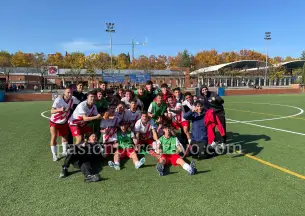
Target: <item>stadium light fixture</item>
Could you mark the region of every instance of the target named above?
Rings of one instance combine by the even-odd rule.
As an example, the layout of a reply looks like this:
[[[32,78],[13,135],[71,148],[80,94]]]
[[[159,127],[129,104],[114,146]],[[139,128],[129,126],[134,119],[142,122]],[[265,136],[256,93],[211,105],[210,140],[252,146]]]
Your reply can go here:
[[[264,38],[266,41],[266,59],[265,74],[265,86],[267,85],[267,81],[268,65],[268,41],[271,40],[271,32],[265,32],[265,38]]]
[[[111,57],[110,55],[111,59],[111,72],[113,72],[113,63],[112,48],[112,33],[115,33],[114,25],[116,24],[112,23],[106,23],[107,28],[106,31],[107,32],[110,34],[110,53]]]

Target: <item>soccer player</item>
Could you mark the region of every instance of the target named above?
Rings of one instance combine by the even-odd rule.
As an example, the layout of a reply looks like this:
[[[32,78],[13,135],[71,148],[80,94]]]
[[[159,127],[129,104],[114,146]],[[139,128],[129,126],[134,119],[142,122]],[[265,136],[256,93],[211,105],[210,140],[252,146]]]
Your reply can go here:
[[[114,104],[110,104],[109,107],[108,112],[105,112],[105,113],[102,120],[101,121],[100,127],[102,135],[104,148],[105,150],[105,154],[103,155],[107,156],[111,153],[113,153],[113,146],[114,144],[117,140],[117,128],[119,125],[119,118],[116,114],[115,109],[116,109],[116,105]]]
[[[96,93],[94,92],[89,92],[87,98],[87,100],[80,103],[76,108],[71,116],[69,120],[69,126],[73,136],[74,137],[76,138],[76,143],[74,144],[79,144],[81,143],[83,139],[85,134],[93,133],[92,132],[92,128],[91,128],[86,124],[91,121],[98,120],[96,119],[101,119],[101,115],[99,114],[95,105],[95,101]]]
[[[183,141],[184,142],[190,144],[191,140],[190,134],[189,131],[189,122],[183,118],[184,113],[182,108],[182,104],[180,103],[175,102],[173,96],[169,96],[167,100],[168,102],[168,106],[167,110],[168,112],[168,116],[172,121],[172,127],[177,130],[179,130],[180,129],[182,134],[181,134]],[[185,138],[186,136],[186,140]]]
[[[197,155],[199,159],[204,157],[205,155],[208,140],[207,133],[207,129],[204,122],[205,112],[202,103],[198,101],[197,100],[194,104],[194,109],[189,111],[190,112],[185,113],[183,117],[184,119],[192,122],[191,143],[192,149],[192,153],[193,155]],[[217,148],[214,144],[213,148]]]
[[[164,134],[157,142],[157,146],[156,151],[160,156],[156,168],[160,176],[164,176],[164,166],[167,165],[171,165],[175,166],[179,165],[191,175],[194,175],[197,171],[195,167],[195,163],[193,160],[190,164],[188,164],[181,158],[177,152],[182,151],[182,146],[177,138],[177,137],[171,135],[170,130],[170,126],[168,125],[164,125]]]
[[[216,92],[210,92],[207,86],[203,86],[201,89],[201,95],[199,99],[200,100],[202,101],[206,110],[210,108],[213,109],[214,113],[219,119],[225,132],[225,135],[223,136],[222,137],[222,143],[224,144],[226,143],[226,121],[224,107],[223,108],[224,100],[219,96],[218,96]]]
[[[171,96],[173,96],[173,95],[169,90],[168,85],[165,83],[164,82],[161,86],[161,92],[162,100],[165,104],[167,102],[167,98]]]
[[[131,108],[130,107],[130,102],[134,100],[136,100],[137,105],[137,109],[140,110],[142,110],[144,106],[144,105],[141,100],[137,99],[134,99],[133,92],[131,90],[127,90],[125,93],[125,97],[120,100],[123,101],[125,104],[127,109]]]
[[[180,88],[178,88],[180,87],[176,88],[173,90],[174,94],[174,95],[176,102],[181,103],[184,101],[184,97],[182,93],[181,92]]]
[[[103,96],[102,90],[100,88],[98,89],[97,90],[97,98],[95,102],[96,107],[99,114],[101,114],[105,113],[108,109],[108,103],[106,99]],[[93,128],[93,132],[96,134],[98,142],[100,138],[100,119],[98,119],[87,124]]]
[[[147,96],[149,104],[151,104],[155,98],[158,93],[159,95],[159,89],[154,88],[153,86],[153,82],[149,80],[150,81],[147,81],[145,88],[146,88],[145,91],[145,93]]]
[[[116,152],[114,154],[114,161],[109,161],[108,164],[111,168],[112,167],[117,170],[120,170],[120,160],[126,157],[127,155],[127,157],[132,159],[136,169],[139,169],[145,162],[145,158],[143,157],[139,162],[137,155],[135,151],[135,144],[137,144],[137,140],[133,132],[132,131],[128,131],[128,125],[125,121],[120,123],[120,128],[121,130],[117,132],[117,140],[114,146],[114,147],[117,148]]]
[[[73,91],[73,96],[77,98],[79,102],[76,104],[74,104],[72,110],[70,114],[71,115],[76,108],[78,104],[86,100],[87,99],[87,95],[83,93],[83,90],[84,86],[83,82],[78,82],[76,86],[76,91]],[[68,143],[71,144],[73,143],[73,138],[72,133],[69,127],[68,134]],[[69,117],[70,119],[70,116]]]
[[[149,106],[152,101],[152,100],[150,101],[147,95],[147,91],[146,93],[144,86],[140,86],[136,91],[134,91],[135,94],[138,99],[142,102],[144,106],[143,110],[148,110]]]
[[[108,83],[104,81],[103,81],[101,82],[100,83],[100,87],[103,93],[103,95],[106,99],[107,87]]]
[[[65,156],[67,151],[68,139],[69,127],[67,122],[71,112],[74,104],[78,104],[79,103],[78,99],[70,95],[72,93],[70,88],[66,88],[62,97],[57,97],[54,102],[52,106],[51,112],[50,123],[50,129],[51,139],[50,143],[52,155],[53,157],[53,161],[57,161],[58,160],[57,155],[57,136],[61,136],[62,138],[62,144],[63,150],[62,155]]]
[[[118,118],[118,123],[119,123],[125,119],[126,110],[125,106],[126,107],[124,102],[122,101],[120,101],[117,105],[115,114]]]
[[[68,176],[68,169],[71,164],[76,168],[81,170],[81,171],[85,177],[85,181],[88,182],[96,182],[101,180],[101,178],[98,172],[100,162],[101,162],[103,150],[99,144],[97,142],[97,138],[95,134],[91,134],[89,138],[87,143],[85,143],[75,146],[74,145],[72,149],[69,149],[69,152],[65,159],[64,164],[62,167],[62,170],[59,177],[64,178]]]
[[[156,126],[153,120],[151,118],[149,121],[149,117],[147,113],[142,111],[141,118],[136,122],[134,130],[136,134],[136,138],[138,139],[138,145],[145,144],[143,145],[149,146],[150,150],[149,151],[150,155],[155,156],[156,156],[155,151],[152,149],[155,149],[156,145],[155,141],[159,140],[158,139],[158,136],[156,130]],[[140,151],[139,147],[138,150],[139,151]]]
[[[194,109],[194,102],[192,94],[190,92],[186,92],[184,96],[185,97],[185,101],[183,101],[182,105],[185,113],[187,113],[189,111]]]
[[[123,121],[127,123],[130,130],[134,130],[135,123],[141,118],[141,113],[138,109],[137,111],[137,105],[135,100],[132,100],[130,103],[130,109],[126,110],[125,113]]]
[[[162,95],[160,94],[158,94],[155,99],[150,105],[148,109],[148,114],[155,122],[160,121],[160,118],[162,118],[164,114],[167,110],[167,106],[165,102],[162,101]]]

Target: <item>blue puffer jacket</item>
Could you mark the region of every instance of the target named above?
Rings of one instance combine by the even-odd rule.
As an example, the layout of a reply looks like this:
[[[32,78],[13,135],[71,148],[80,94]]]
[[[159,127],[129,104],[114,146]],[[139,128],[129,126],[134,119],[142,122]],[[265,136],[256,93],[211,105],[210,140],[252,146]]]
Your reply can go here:
[[[190,109],[190,111],[184,114],[183,118],[192,122],[192,126],[191,137],[192,141],[200,142],[201,141],[207,140],[207,131],[206,127],[204,123],[204,118],[205,114],[204,110],[200,115],[196,112],[192,112]]]

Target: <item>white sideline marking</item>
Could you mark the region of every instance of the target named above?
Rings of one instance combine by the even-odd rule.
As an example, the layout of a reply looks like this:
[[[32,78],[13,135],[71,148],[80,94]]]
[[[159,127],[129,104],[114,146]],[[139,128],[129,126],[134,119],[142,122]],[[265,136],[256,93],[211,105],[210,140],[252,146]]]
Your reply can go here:
[[[260,122],[276,120],[288,118],[290,118],[300,115],[304,113],[304,110],[298,107],[296,107],[288,105],[277,104],[263,103],[259,103],[243,102],[228,102],[231,103],[238,103],[242,104],[240,103],[251,104],[258,104],[265,105],[278,106],[287,107],[297,109],[299,110],[299,112],[295,114],[287,116],[278,117],[274,118],[270,118],[257,120],[241,121],[240,120],[240,124],[241,122],[245,123]],[[234,123],[232,122],[236,120],[234,120],[231,122],[228,123]],[[230,120],[229,118],[228,120]],[[237,123],[236,121],[235,123]]]
[[[41,115],[44,119],[45,118],[49,119],[50,117],[45,116],[44,113],[49,112],[51,111],[49,110],[42,112]]]
[[[240,123],[254,126],[268,129],[279,131],[289,133],[300,135],[305,136],[305,133],[296,132],[282,129],[272,127],[260,125],[247,122],[233,120],[231,119],[227,119],[233,122],[234,121],[236,123]]]

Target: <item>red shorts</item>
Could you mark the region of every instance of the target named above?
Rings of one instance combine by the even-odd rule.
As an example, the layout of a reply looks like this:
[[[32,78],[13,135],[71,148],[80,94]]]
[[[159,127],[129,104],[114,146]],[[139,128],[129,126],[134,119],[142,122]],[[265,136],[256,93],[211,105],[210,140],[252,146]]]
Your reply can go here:
[[[160,164],[161,160],[161,159],[165,159],[166,161],[165,165],[170,165],[177,166],[178,164],[176,163],[179,158],[182,158],[177,154],[162,154],[159,160],[158,161]]]
[[[144,144],[152,146],[154,141],[154,139],[150,138],[151,139],[141,140],[140,138],[139,143],[140,144]]]
[[[93,133],[93,129],[90,127],[86,125],[82,127],[77,126],[73,125],[69,125],[71,132],[73,137],[80,136],[86,134]]]
[[[69,127],[67,123],[63,124],[56,124],[50,121],[50,127],[54,127],[57,131],[57,135],[62,137],[67,136],[69,131]]]
[[[178,121],[173,121],[172,123],[172,127],[173,127],[177,130],[183,127],[188,127],[189,126],[189,122],[188,121],[176,122]]]
[[[107,156],[114,153],[115,152],[115,148],[113,146],[114,142],[108,142],[110,143],[105,143],[103,144],[104,148],[104,154]]]
[[[125,158],[127,156],[129,159],[130,157],[130,155],[136,152],[135,151],[133,148],[127,148],[125,149],[118,149],[119,155],[120,153],[120,158]]]

